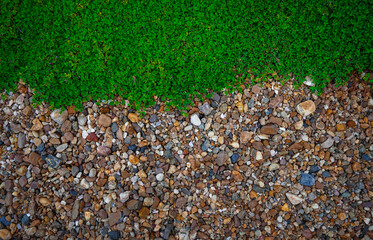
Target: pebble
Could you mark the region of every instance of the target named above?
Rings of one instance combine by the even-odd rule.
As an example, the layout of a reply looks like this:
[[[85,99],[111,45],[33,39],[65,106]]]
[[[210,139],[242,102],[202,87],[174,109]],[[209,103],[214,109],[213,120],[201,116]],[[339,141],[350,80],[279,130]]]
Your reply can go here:
[[[139,120],[139,116],[138,118],[137,114],[133,113],[129,113],[128,116],[129,120],[134,123],[137,123]]]
[[[272,171],[278,170],[280,167],[280,165],[276,163],[272,163],[269,167],[269,170]]]
[[[228,159],[229,158],[228,154],[224,152],[220,152],[217,157],[216,160],[216,164],[219,166],[223,166]]]
[[[293,205],[297,205],[301,203],[303,200],[303,199],[291,193],[286,193],[286,195],[289,200]]]
[[[312,175],[304,173],[301,173],[300,184],[306,186],[313,186],[315,183],[315,179]]]
[[[334,142],[334,139],[330,137],[326,140],[326,141],[321,144],[321,147],[324,148],[331,148],[329,147],[333,146]]]
[[[103,146],[98,146],[97,149],[97,153],[101,155],[106,156],[110,154],[111,152],[110,148]]]
[[[191,123],[196,126],[200,126],[201,125],[201,121],[198,116],[197,114],[193,114],[191,117]]]
[[[58,158],[51,155],[48,155],[45,159],[45,160],[49,167],[53,168],[57,168],[60,164],[61,163],[61,159]]]
[[[98,120],[98,124],[101,126],[105,127],[109,127],[111,125],[112,121],[112,119],[106,115],[105,114],[101,114]]]
[[[59,124],[62,125],[64,122],[68,117],[68,113],[65,109],[61,114],[60,111],[62,110],[58,109],[56,110],[54,110],[51,114],[51,116],[52,120],[53,120]]]
[[[68,144],[67,143],[57,146],[56,151],[58,152],[62,152],[66,150],[68,146]]]
[[[43,197],[39,199],[39,203],[43,206],[49,206],[51,204],[50,200],[46,199],[48,198]]]
[[[153,123],[158,121],[158,116],[156,114],[152,114],[149,119],[150,122]]]
[[[300,115],[306,116],[310,115],[316,110],[316,106],[314,102],[312,100],[308,100],[308,101],[303,102],[299,104],[298,104],[296,109]]]
[[[0,229],[0,238],[3,240],[9,240],[13,237],[12,236],[9,230],[5,229]]]
[[[208,103],[205,103],[199,107],[200,110],[203,114],[208,115],[211,113],[212,109]]]
[[[231,156],[231,160],[232,164],[234,164],[238,161],[239,157],[239,154],[235,153]]]
[[[121,235],[120,236],[120,231],[116,230],[108,232],[108,234],[110,238],[110,239],[115,240],[116,240],[120,239]]]
[[[157,182],[158,181],[160,182],[163,181],[164,177],[164,174],[162,173],[160,173],[156,175]]]

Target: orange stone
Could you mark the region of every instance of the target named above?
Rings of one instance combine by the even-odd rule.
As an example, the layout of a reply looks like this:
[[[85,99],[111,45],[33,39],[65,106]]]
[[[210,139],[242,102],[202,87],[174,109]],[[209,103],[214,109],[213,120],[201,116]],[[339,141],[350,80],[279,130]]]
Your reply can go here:
[[[139,210],[139,214],[140,218],[145,219],[149,216],[150,212],[149,208],[145,207],[143,207]]]
[[[129,160],[130,163],[134,165],[138,164],[139,160],[138,158],[133,155],[130,155]]]
[[[338,124],[336,125],[337,131],[345,131],[346,129],[346,125],[344,124]]]
[[[289,207],[287,203],[285,203],[281,208],[282,211],[287,211],[285,212],[289,211]]]

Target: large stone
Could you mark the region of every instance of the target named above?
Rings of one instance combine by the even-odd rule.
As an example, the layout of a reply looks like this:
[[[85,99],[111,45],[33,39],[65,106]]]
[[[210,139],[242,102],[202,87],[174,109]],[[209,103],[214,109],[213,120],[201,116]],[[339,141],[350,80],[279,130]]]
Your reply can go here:
[[[19,133],[18,136],[18,141],[17,145],[18,143],[18,148],[24,148],[26,143],[26,135],[23,133]]]
[[[315,183],[315,179],[311,174],[301,173],[301,175],[300,184],[304,186],[313,186]]]
[[[109,215],[109,225],[112,226],[118,223],[122,215],[120,211],[119,212],[111,213]]]
[[[97,153],[101,155],[106,156],[110,154],[111,152],[110,148],[103,146],[98,146],[97,149]]]
[[[191,117],[191,123],[196,126],[197,126],[201,125],[201,121],[198,116],[197,114],[193,114]]]
[[[261,129],[261,132],[264,134],[270,135],[274,135],[277,134],[278,130],[277,126],[276,128],[275,125],[265,125],[267,126],[263,126]]]
[[[137,123],[139,120],[139,116],[138,118],[137,114],[133,113],[129,113],[128,116],[129,120],[134,123]]]
[[[130,210],[136,210],[140,209],[142,205],[140,201],[133,199],[127,202],[127,208]]]
[[[313,101],[312,100],[308,100],[308,101],[303,102],[297,105],[296,109],[300,115],[307,116],[313,113],[316,109],[316,107]]]
[[[200,111],[206,115],[209,115],[211,113],[212,109],[208,103],[205,103],[199,107]]]
[[[290,202],[294,205],[300,204],[303,200],[303,199],[291,193],[286,193],[286,195]]]
[[[32,121],[33,125],[31,129],[31,131],[39,131],[43,129],[43,126],[39,119],[36,118]]]
[[[251,140],[254,133],[253,132],[243,131],[242,133],[241,131],[240,138],[241,143],[246,143],[250,140]]]
[[[277,96],[277,97],[271,100],[269,104],[270,109],[271,108],[275,108],[283,102],[284,97],[282,96]]]
[[[48,155],[45,159],[45,160],[49,167],[53,168],[57,168],[60,165],[61,159],[58,158],[51,155]]]
[[[139,216],[140,218],[145,219],[149,216],[150,212],[150,209],[146,207],[142,207],[139,211]]]
[[[68,120],[64,122],[61,127],[61,132],[66,133],[71,131],[72,127],[72,123]]]
[[[321,144],[321,147],[324,148],[330,148],[334,143],[334,139],[330,137],[326,140],[326,141]]]
[[[52,120],[53,120],[59,124],[63,124],[63,123],[68,117],[68,111],[66,111],[66,110],[61,113],[60,114],[60,109],[56,109],[58,110],[54,110],[51,114],[51,116]]]
[[[57,152],[62,152],[67,149],[68,145],[69,144],[65,143],[64,144],[57,146],[56,149]]]
[[[40,159],[41,161],[41,156],[35,152],[32,152],[29,156],[29,157],[26,161],[30,163],[35,166],[38,166],[39,164]]]
[[[12,236],[9,230],[5,229],[0,229],[0,239],[5,240],[9,240],[13,237]]]
[[[74,220],[78,217],[79,213],[80,200],[76,199],[78,200],[75,200],[72,210],[72,212],[71,219]]]
[[[185,206],[187,202],[187,199],[183,197],[181,197],[177,199],[175,204],[176,208],[181,208]]]
[[[219,166],[223,166],[225,163],[229,158],[228,154],[225,152],[220,152],[217,157],[216,160],[217,165]]]
[[[99,125],[105,127],[109,127],[111,124],[112,123],[112,119],[104,114],[101,114],[99,118],[98,123]]]

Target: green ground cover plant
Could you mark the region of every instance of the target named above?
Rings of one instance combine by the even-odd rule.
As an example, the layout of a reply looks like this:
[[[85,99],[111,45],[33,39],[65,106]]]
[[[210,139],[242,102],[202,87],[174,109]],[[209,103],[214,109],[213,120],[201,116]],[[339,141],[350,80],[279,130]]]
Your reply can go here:
[[[368,0],[341,0],[337,1],[311,0],[266,1],[262,0],[200,0],[190,1],[146,0],[142,1],[120,0],[83,0],[79,1],[65,0],[58,1],[42,0],[2,0],[0,19],[0,89],[14,91],[20,78],[35,90],[34,100],[38,103],[45,101],[54,109],[73,105],[80,109],[86,100],[111,99],[118,95],[129,100],[138,109],[154,104],[154,95],[183,111],[194,97],[203,97],[210,92],[225,89],[230,92],[251,81],[263,77],[268,73],[276,72],[284,82],[289,79],[289,74],[295,77],[297,85],[301,84],[306,76],[311,76],[316,85],[311,89],[319,94],[330,80],[339,85],[344,84],[353,70],[360,73],[372,68],[373,48],[373,19],[372,2]],[[252,75],[246,74],[249,69]],[[231,70],[236,65],[236,71]]]

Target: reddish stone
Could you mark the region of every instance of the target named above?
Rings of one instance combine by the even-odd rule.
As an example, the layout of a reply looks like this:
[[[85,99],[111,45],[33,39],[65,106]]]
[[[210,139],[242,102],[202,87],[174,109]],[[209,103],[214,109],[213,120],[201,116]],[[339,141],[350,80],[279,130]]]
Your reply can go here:
[[[99,139],[98,138],[94,132],[92,132],[87,136],[87,140],[90,141],[98,142]]]

